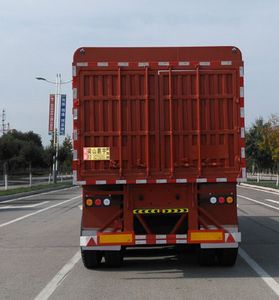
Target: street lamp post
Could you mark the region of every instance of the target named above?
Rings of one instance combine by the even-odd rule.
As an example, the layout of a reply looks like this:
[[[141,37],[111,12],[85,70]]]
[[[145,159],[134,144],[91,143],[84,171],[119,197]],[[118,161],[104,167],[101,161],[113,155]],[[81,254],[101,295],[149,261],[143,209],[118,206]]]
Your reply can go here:
[[[53,179],[53,181],[56,185],[57,181],[58,161],[59,141],[58,124],[59,116],[59,112],[58,110],[59,106],[59,102],[61,86],[61,74],[56,74],[56,86],[55,105],[55,118],[54,125],[55,123],[54,143],[55,153]]]
[[[53,138],[53,142],[55,153],[53,157],[53,183],[57,183],[58,160],[59,142],[58,124],[59,118],[59,110],[58,112],[59,104],[59,100],[61,93],[61,85],[69,83],[73,80],[66,81],[62,81],[61,78],[61,74],[56,74],[56,81],[50,81],[45,78],[41,77],[36,77],[37,80],[41,80],[55,85],[56,87],[55,101],[54,110],[54,127]]]

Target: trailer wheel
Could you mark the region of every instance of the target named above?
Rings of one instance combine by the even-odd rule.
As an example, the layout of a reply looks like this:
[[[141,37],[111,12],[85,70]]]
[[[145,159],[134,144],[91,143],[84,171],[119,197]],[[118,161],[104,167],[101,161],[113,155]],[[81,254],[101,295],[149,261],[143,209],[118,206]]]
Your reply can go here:
[[[199,249],[199,264],[202,266],[211,266],[215,264],[216,258],[216,253],[215,249]]]
[[[106,264],[109,266],[114,267],[118,267],[122,265],[123,259],[123,255],[122,251],[105,251],[105,256],[104,254]]]
[[[96,268],[101,264],[102,256],[103,256],[101,251],[87,250],[81,250],[81,253],[82,261],[84,265],[87,269],[92,269]]]
[[[235,265],[238,253],[238,248],[229,248],[225,249],[219,249],[218,253],[217,254],[219,262],[219,263],[221,266],[225,266],[227,267]]]

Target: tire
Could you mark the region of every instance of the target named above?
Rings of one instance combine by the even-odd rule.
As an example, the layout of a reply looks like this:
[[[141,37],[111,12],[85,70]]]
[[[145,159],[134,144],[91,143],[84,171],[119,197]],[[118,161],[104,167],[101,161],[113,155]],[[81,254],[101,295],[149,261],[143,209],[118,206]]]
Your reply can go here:
[[[105,256],[105,261],[106,265],[110,266],[111,267],[118,267],[122,265],[123,261],[123,254],[121,250],[119,251],[105,251],[104,258]]]
[[[101,251],[87,250],[81,250],[81,253],[82,261],[84,265],[87,269],[94,269],[99,267],[101,263],[102,257],[103,256]]]
[[[215,249],[199,249],[199,264],[202,266],[213,266],[215,264],[216,260],[216,253]]]
[[[218,256],[219,263],[221,266],[230,267],[235,265],[238,253],[238,248],[227,248],[225,249],[219,249],[218,252],[217,256]]]

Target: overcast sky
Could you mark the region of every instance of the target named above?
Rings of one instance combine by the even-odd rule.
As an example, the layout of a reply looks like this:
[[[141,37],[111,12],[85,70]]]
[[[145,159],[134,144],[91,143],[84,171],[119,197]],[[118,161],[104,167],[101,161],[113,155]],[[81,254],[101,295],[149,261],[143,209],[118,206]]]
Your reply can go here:
[[[229,45],[238,46],[242,51],[245,63],[245,79],[246,127],[258,117],[262,116],[266,118],[272,113],[279,113],[279,0],[258,1],[242,0],[225,1],[173,0],[110,1],[84,0],[0,0],[0,57],[1,61],[0,82],[0,110],[5,109],[11,128],[24,131],[32,130],[42,136],[44,144],[49,144],[48,127],[48,94],[54,92],[54,86],[34,79],[38,75],[55,81],[56,73],[61,73],[64,81],[71,79],[71,70],[72,56],[76,48],[83,46],[174,46]],[[72,93],[70,85],[64,85],[62,91],[68,95],[68,114],[66,132],[72,134],[71,115]]]

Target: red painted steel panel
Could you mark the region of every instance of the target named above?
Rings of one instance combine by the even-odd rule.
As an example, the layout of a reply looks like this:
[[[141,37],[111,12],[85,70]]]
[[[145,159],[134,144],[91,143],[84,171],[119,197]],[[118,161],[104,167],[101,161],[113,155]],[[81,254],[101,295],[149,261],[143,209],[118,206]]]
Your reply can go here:
[[[78,152],[78,180],[127,180],[144,179],[209,178],[217,177],[237,178],[241,171],[240,147],[241,147],[240,131],[243,126],[240,116],[240,86],[242,82],[238,68],[243,65],[240,51],[233,47],[176,47],[172,48],[84,48],[84,51],[76,50],[73,65],[78,67],[76,76],[78,119],[73,125],[78,132],[77,148]],[[84,147],[110,147],[110,160],[92,161],[84,161],[82,155]],[[149,67],[139,67],[137,62],[149,62]],[[118,62],[129,62],[129,66],[118,67]],[[179,65],[179,61],[186,61],[190,64]],[[231,61],[231,63],[221,63],[221,61]],[[162,60],[163,64],[157,65]]]

